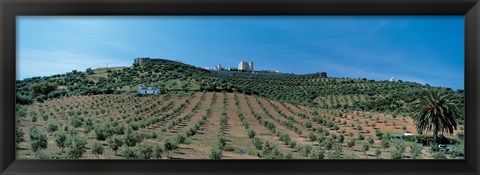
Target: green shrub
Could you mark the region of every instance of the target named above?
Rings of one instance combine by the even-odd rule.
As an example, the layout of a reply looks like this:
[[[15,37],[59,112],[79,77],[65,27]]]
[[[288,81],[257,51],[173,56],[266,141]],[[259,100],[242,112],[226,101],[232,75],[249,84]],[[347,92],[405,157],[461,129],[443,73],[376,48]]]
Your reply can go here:
[[[58,130],[58,125],[56,121],[52,120],[48,120],[46,128],[48,132],[52,134],[54,132]]]
[[[376,135],[378,139],[382,139],[383,138],[383,134],[379,129],[375,129],[375,135]]]
[[[445,154],[439,151],[437,152],[433,152],[435,153],[431,154],[433,159],[446,159],[446,158]]]
[[[116,136],[111,136],[108,140],[109,146],[114,152],[115,156],[117,153],[117,149],[118,151],[119,147],[121,147],[123,143],[121,139]]]
[[[318,138],[314,135],[316,134],[313,134],[312,132],[308,134],[308,140],[311,141],[316,141],[317,139]]]
[[[384,138],[384,139],[381,140],[381,145],[384,150],[390,147],[389,142],[388,140]]]
[[[47,148],[47,136],[40,131],[41,130],[37,128],[39,127],[34,126],[32,127],[30,127],[30,143],[32,151],[36,152],[36,151]]]
[[[47,160],[52,159],[52,157],[50,153],[48,151],[44,150],[39,150],[35,153],[35,157],[40,160]]]
[[[457,144],[455,147],[448,152],[453,158],[464,156],[464,152],[463,151],[464,147],[463,144]]]
[[[326,159],[339,159],[341,158],[341,154],[337,151],[327,151],[326,154]]]
[[[368,143],[373,144],[374,143],[374,139],[373,138],[369,136],[367,139]]]
[[[347,146],[353,149],[353,148],[355,145],[355,139],[351,139],[351,140],[347,142]]]
[[[328,150],[332,149],[333,145],[333,140],[329,139],[325,139],[323,143],[323,147],[324,146],[326,150]]]
[[[164,148],[167,150],[173,150],[179,147],[178,146],[178,145],[169,138],[166,138],[164,141]]]
[[[185,142],[186,138],[183,134],[179,134],[178,136],[177,134],[176,141],[177,145],[180,144],[186,143]]]
[[[291,148],[295,148],[297,144],[296,141],[292,140],[290,140],[288,144],[288,147]]]
[[[265,142],[262,147],[262,152],[261,154],[262,158],[269,159],[283,159],[284,156],[283,155],[280,151],[277,146],[269,143],[270,142]]]
[[[153,155],[153,146],[151,144],[144,142],[143,142],[138,145],[138,158],[143,159],[150,159]]]
[[[54,133],[54,137],[57,147],[61,148],[62,153],[63,152],[63,148],[64,149],[66,145],[65,144],[67,137],[67,135],[65,131],[58,131]]]
[[[212,148],[209,156],[210,159],[221,159],[222,154],[222,150],[218,148]]]
[[[398,142],[395,144],[395,148],[392,152],[391,150],[391,155],[392,159],[402,159],[404,155],[403,155],[405,151],[405,146],[403,142]]]
[[[310,122],[306,122],[305,125],[306,128],[312,128],[312,123]]]
[[[31,120],[32,122],[36,122],[37,121],[37,117],[38,116],[35,115],[31,116]]]
[[[422,151],[423,147],[419,144],[411,144],[410,146],[412,158],[417,159],[417,158],[421,158]]]
[[[217,145],[216,146],[221,149],[223,149],[225,147],[226,143],[226,139],[222,136],[218,137],[217,138],[217,143],[216,141]]]
[[[258,138],[253,138],[252,141],[252,143],[255,147],[256,148],[259,150],[263,149],[262,148],[263,142]]]
[[[58,85],[56,83],[46,82],[39,82],[41,83],[32,84],[29,86],[29,90],[33,92],[34,94],[41,95],[47,95],[51,92],[57,89]]]
[[[325,155],[325,151],[320,148],[316,147],[317,148],[313,148],[310,153],[309,156],[312,159],[324,159]]]
[[[122,156],[126,158],[127,159],[137,159],[138,157],[136,153],[136,149],[128,146],[125,146],[122,151]]]
[[[365,156],[367,154],[365,153],[369,150],[370,146],[368,143],[364,143],[363,145],[362,143],[362,148],[361,149],[364,153]]]
[[[49,115],[45,114],[41,114],[42,119],[45,121],[47,121],[49,119]]]
[[[75,116],[74,115],[71,119],[71,124],[74,128],[78,128],[79,127],[83,125],[81,124],[83,124],[81,119],[79,118],[81,117]]]
[[[158,159],[162,158],[162,155],[163,151],[161,147],[157,144],[156,144],[153,150],[153,157],[154,157]]]
[[[464,136],[465,136],[464,132],[459,132],[456,134],[457,136],[460,140],[464,140]]]
[[[378,159],[382,152],[381,152],[380,148],[377,148],[375,151],[375,155],[377,158]]]
[[[66,144],[66,157],[72,159],[76,159],[81,158],[84,153],[85,153],[87,148],[86,146],[87,142],[86,138],[76,135],[71,135],[67,137]]]
[[[358,132],[357,139],[360,140],[364,140],[364,138],[363,134],[359,133]]]
[[[189,129],[186,133],[186,134],[188,137],[192,136],[196,134],[196,130],[193,128],[189,128]]]
[[[252,129],[248,129],[248,136],[251,140],[252,139],[254,138],[256,134],[255,133]]]
[[[130,147],[134,146],[141,141],[141,139],[139,135],[137,135],[139,134],[133,131],[129,128],[128,130],[127,128],[127,131],[124,136],[124,140],[123,143]]]
[[[97,141],[94,141],[92,146],[91,148],[91,152],[92,154],[97,155],[97,160],[102,153],[103,155],[104,149],[101,143]]]
[[[83,124],[84,130],[85,128],[85,133],[87,133],[94,129],[93,122],[93,120],[89,118],[85,120]]]
[[[290,152],[288,152],[284,155],[284,159],[292,159],[293,156],[292,155]]]
[[[308,145],[303,145],[305,146],[302,146],[298,148],[297,148],[303,156],[307,157],[309,156],[312,149],[312,146]],[[298,144],[297,147],[299,146]]]
[[[15,139],[17,144],[21,142],[25,141],[24,138],[24,134],[22,129],[18,126],[15,128],[16,133],[15,131]]]

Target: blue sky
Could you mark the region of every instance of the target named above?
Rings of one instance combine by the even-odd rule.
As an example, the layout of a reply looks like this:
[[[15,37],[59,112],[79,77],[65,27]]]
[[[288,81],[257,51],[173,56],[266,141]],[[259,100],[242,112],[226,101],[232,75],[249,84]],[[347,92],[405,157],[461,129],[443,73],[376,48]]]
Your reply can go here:
[[[257,70],[278,70],[283,72],[303,74],[326,71],[330,77],[364,78],[379,80],[386,80],[392,77],[397,79],[459,89],[464,89],[464,16],[311,16],[291,17],[281,16],[231,17],[183,16],[133,17],[94,16],[86,17],[55,17],[23,16],[17,18],[17,79],[63,73],[76,69],[83,71],[87,68],[96,68],[110,66],[131,66],[135,57],[147,57],[177,60],[200,67],[211,67],[217,64],[234,67],[241,61],[253,61]]]

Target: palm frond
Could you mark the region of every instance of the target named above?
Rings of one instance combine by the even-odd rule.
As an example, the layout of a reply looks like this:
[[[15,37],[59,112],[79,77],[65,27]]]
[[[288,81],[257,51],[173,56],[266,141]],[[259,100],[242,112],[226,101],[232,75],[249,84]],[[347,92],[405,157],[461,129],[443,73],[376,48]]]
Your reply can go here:
[[[451,134],[457,129],[457,124],[454,118],[458,118],[462,113],[459,107],[459,102],[454,99],[452,94],[442,90],[438,89],[429,89],[426,96],[422,97],[417,107],[416,111],[413,115],[413,119],[415,120],[416,129],[420,134],[426,131],[434,131],[443,133],[447,132]]]

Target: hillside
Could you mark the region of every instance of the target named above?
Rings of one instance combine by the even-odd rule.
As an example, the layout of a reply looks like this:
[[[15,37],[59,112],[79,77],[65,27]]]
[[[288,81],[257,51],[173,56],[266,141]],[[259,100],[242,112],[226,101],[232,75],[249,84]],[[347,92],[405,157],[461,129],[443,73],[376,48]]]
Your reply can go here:
[[[24,104],[37,99],[39,95],[31,93],[28,89],[31,84],[47,81],[56,83],[65,89],[60,95],[53,94],[42,96],[38,100],[57,97],[64,94],[71,95],[105,94],[122,93],[136,90],[137,86],[147,86],[158,87],[165,91],[210,91],[241,92],[260,96],[269,99],[325,109],[340,109],[385,112],[396,115],[408,115],[414,102],[424,95],[425,88],[440,88],[411,82],[394,81],[378,81],[363,79],[335,78],[322,78],[316,74],[301,75],[274,73],[233,73],[226,71],[210,71],[190,65],[168,60],[164,60],[158,63],[139,66],[95,69],[92,73],[73,71],[66,74],[46,77],[36,77],[17,81],[17,101]],[[463,90],[452,91],[463,104]]]
[[[89,69],[83,72],[75,71],[60,75],[29,78],[17,82],[17,156],[21,159],[81,158],[94,159],[144,159],[157,158],[180,159],[317,159],[400,158],[462,158],[463,152],[447,154],[432,151],[426,144],[432,140],[431,136],[417,135],[414,123],[410,116],[412,108],[427,88],[439,88],[407,82],[376,81],[364,79],[326,78],[317,73],[301,75],[266,72],[247,73],[243,72],[211,71],[174,61],[164,60],[157,63],[124,67]],[[463,119],[458,118],[459,126],[455,133],[441,138],[441,143],[457,144],[457,150],[463,150]],[[137,86],[161,88],[161,95],[137,95]],[[449,91],[463,103],[463,91]],[[403,137],[403,133],[411,133],[416,136]]]

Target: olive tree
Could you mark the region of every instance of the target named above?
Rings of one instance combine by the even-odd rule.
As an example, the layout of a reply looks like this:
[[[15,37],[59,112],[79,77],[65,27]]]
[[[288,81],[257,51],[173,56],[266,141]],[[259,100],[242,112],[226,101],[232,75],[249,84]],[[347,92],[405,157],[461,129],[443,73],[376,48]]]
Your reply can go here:
[[[161,145],[156,144],[153,150],[153,158],[154,156],[157,160],[158,159],[162,158],[162,155],[163,151],[161,147],[159,146]]]
[[[94,141],[94,142],[91,149],[91,153],[97,156],[97,160],[102,153],[103,155],[104,149],[101,143],[97,141]]]
[[[34,126],[30,128],[30,142],[32,151],[36,152],[39,150],[47,148],[47,136],[41,132],[39,128],[35,126]]]
[[[72,159],[76,159],[81,158],[86,151],[87,147],[86,148],[87,142],[86,138],[83,137],[78,135],[71,135],[67,137],[66,144],[66,157]]]
[[[54,133],[54,136],[55,142],[57,146],[57,147],[61,148],[62,153],[65,147],[65,143],[67,138],[67,133],[66,135],[65,131],[58,131]]]
[[[153,153],[153,146],[151,144],[144,142],[143,142],[138,145],[138,157],[141,159],[150,159],[152,157]]]
[[[108,141],[109,145],[109,147],[113,150],[115,155],[116,155],[119,148],[120,147],[124,144],[123,143],[121,139],[116,136],[111,136],[113,137],[110,137]]]

